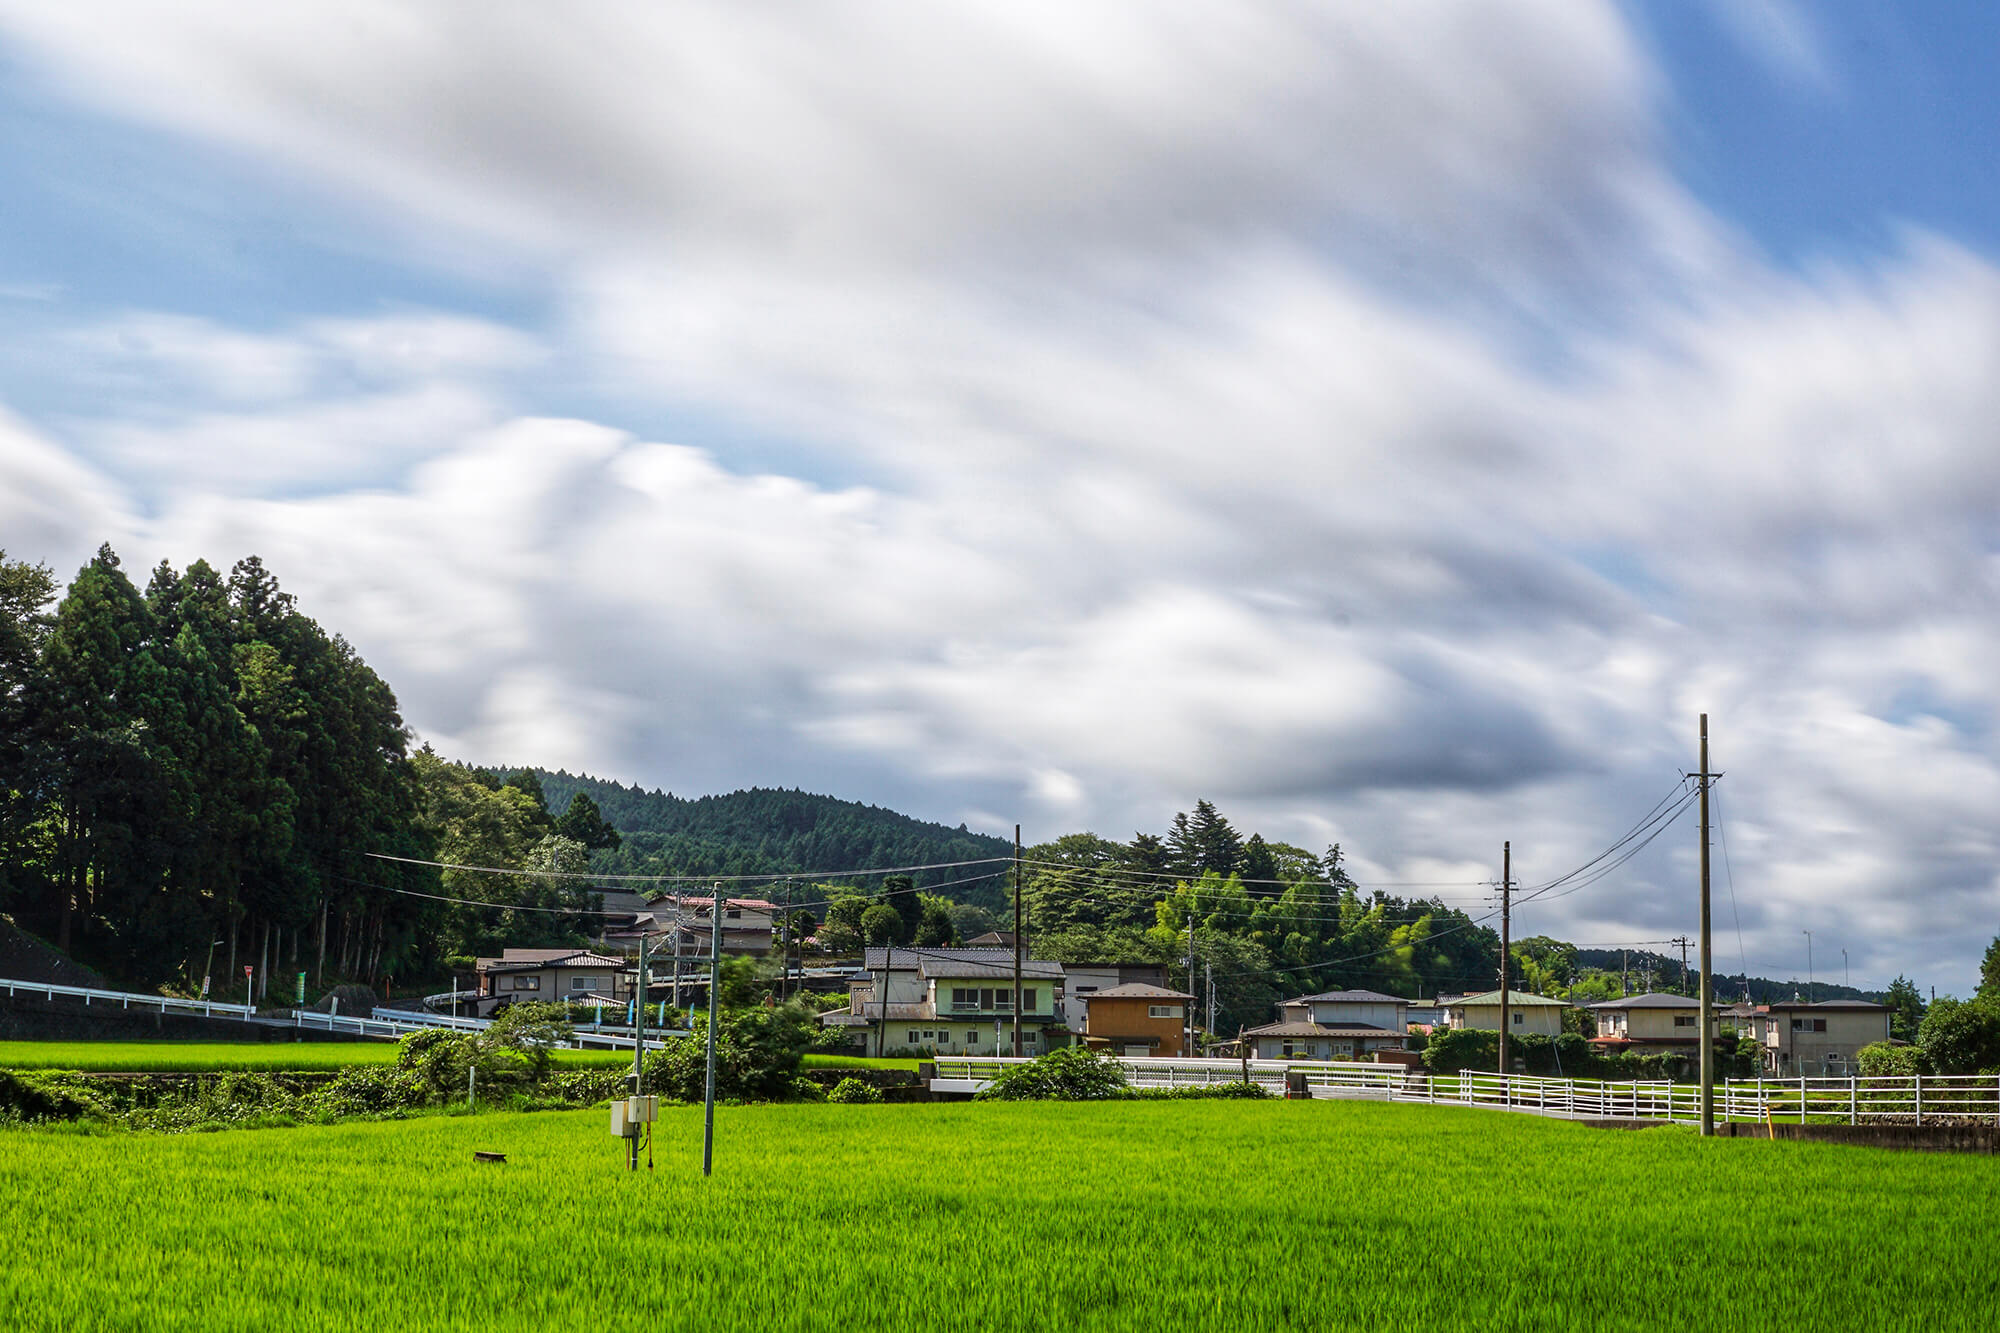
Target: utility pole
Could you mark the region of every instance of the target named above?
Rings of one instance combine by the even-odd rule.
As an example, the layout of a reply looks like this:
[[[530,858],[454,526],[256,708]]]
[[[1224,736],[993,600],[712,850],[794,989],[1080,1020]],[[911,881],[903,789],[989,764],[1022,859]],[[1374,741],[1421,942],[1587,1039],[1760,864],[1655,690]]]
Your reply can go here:
[[[1809,1005],[1814,1002],[1814,995],[1812,949],[1812,940],[1813,932],[1809,930],[1802,931],[1806,938],[1808,945],[1808,990],[1807,1001]]]
[[[1709,760],[1707,714],[1700,714],[1699,795],[1700,834],[1699,878],[1699,936],[1701,964],[1698,1019],[1700,1091],[1699,1095],[1700,1133],[1704,1136],[1714,1135],[1714,1110],[1715,1054],[1711,1032],[1714,1016],[1714,1006],[1711,913]],[[1682,939],[1684,979],[1686,970],[1685,939]]]
[[[1015,1059],[1023,1056],[1023,1039],[1021,1009],[1022,993],[1023,941],[1022,910],[1022,854],[1021,827],[1017,822],[1015,835],[1014,876],[1013,988],[1013,1047]]]
[[[674,897],[673,922],[672,928],[674,950],[672,976],[672,1003],[675,1009],[681,1008],[681,960],[683,932],[682,925],[682,897],[677,891]]]
[[[1207,1006],[1207,1019],[1206,1028],[1214,1039],[1216,1012],[1216,997],[1213,980],[1213,971],[1212,960],[1204,963],[1206,982]]]
[[[1844,947],[1841,951],[1843,959],[1843,987],[1847,989],[1851,989],[1851,977],[1848,970],[1848,952]]]
[[[1683,993],[1687,989],[1689,980],[1688,961],[1688,950],[1691,942],[1685,937],[1675,937],[1670,943],[1678,945],[1682,954],[1683,974]]]
[[[1620,999],[1625,998],[1629,993],[1629,948],[1621,950],[1621,982]]]
[[[1502,944],[1499,973],[1500,987],[1500,1003],[1498,1053],[1499,1074],[1505,1079],[1509,1071],[1509,1037],[1510,1015],[1509,976],[1511,937],[1511,841],[1503,842],[1503,876],[1501,885],[1502,907]]]
[[[788,997],[787,992],[791,963],[789,932],[790,898],[790,884],[787,880],[783,886],[784,903],[781,908],[780,923],[781,969],[778,988],[779,1004],[785,1003]]]
[[[634,1025],[634,1056],[630,1094],[634,1099],[643,1095],[643,1060],[645,1052],[644,1024],[647,995],[647,941],[645,935],[640,934],[633,1009]],[[628,1129],[626,1140],[628,1170],[637,1170],[639,1141],[637,1135]]]
[[[721,922],[722,918],[722,885],[718,882],[713,887],[711,926],[711,964],[707,1005],[706,1064],[703,1157],[703,1176],[711,1175],[714,1122],[715,1080],[718,1015]]]
[[[1191,999],[1185,1009],[1183,1058],[1191,1058],[1194,1054],[1194,1005]],[[1192,994],[1194,987],[1194,954],[1193,917],[1190,913],[1187,928],[1187,983]]]

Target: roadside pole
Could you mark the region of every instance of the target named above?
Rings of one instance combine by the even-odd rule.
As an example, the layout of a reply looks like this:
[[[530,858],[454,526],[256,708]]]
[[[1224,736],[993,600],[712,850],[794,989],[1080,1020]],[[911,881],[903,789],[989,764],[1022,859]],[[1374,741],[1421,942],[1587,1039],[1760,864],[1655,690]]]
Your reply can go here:
[[[1502,934],[1499,977],[1500,983],[1500,1000],[1498,1060],[1503,1089],[1508,1086],[1510,1068],[1509,1061],[1510,1002],[1509,979],[1511,937],[1510,903],[1511,877],[1511,841],[1503,842],[1503,876],[1501,886],[1502,908]]]
[[[1715,1133],[1714,1112],[1715,1055],[1711,1029],[1714,1019],[1713,967],[1711,929],[1710,830],[1708,720],[1705,713],[1700,716],[1700,851],[1699,862],[1700,884],[1699,926],[1700,942],[1699,1035],[1700,1065],[1700,1133],[1706,1137]]]
[[[703,1176],[711,1175],[714,1125],[716,1050],[716,1033],[718,1018],[720,944],[723,904],[721,883],[716,883],[713,890],[711,922],[711,949],[709,990],[707,1004],[706,1063],[704,1109]]]
[[[645,1050],[644,1023],[647,994],[647,963],[648,941],[642,933],[639,939],[638,958],[633,1006],[634,1028],[634,1059],[630,1095],[635,1099],[643,1095],[643,1061]],[[627,1147],[628,1170],[636,1171],[638,1164],[638,1136],[629,1132],[626,1139]]]
[[[1023,1039],[1021,1015],[1023,955],[1022,914],[1022,847],[1020,826],[1017,822],[1015,836],[1014,875],[1013,999],[1012,1010],[1013,1055],[1017,1059],[1023,1057]]]

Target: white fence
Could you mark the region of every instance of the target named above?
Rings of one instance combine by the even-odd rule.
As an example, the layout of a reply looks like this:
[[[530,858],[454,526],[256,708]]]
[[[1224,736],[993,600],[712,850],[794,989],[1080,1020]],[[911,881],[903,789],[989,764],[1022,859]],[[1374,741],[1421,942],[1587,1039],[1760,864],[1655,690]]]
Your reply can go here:
[[[1241,1080],[1245,1076],[1275,1092],[1286,1087],[1288,1074],[1301,1077],[1309,1097],[1376,1100],[1469,1106],[1576,1119],[1635,1119],[1699,1123],[1699,1088],[1665,1081],[1621,1082],[1468,1072],[1438,1076],[1394,1065],[1336,1062],[1124,1059],[1118,1059],[1133,1087],[1160,1087]],[[2000,1075],[1926,1075],[1908,1076],[1734,1080],[1716,1085],[1714,1107],[1717,1121],[1812,1123],[2000,1124]],[[934,1090],[975,1092],[1010,1065],[1030,1063],[1025,1059],[939,1057]]]
[[[478,1032],[490,1026],[491,1020],[383,1008],[377,1007],[370,1017],[325,1014],[314,1011],[294,1011],[293,1027],[368,1037],[399,1038],[415,1032],[438,1029]],[[606,1028],[576,1027],[572,1040],[562,1044],[569,1049],[607,1048],[632,1050],[636,1042],[631,1028]],[[648,1028],[647,1049],[659,1049],[667,1038],[691,1035],[688,1030],[664,1030]]]
[[[114,1004],[123,1009],[136,1007],[161,1012],[180,1012],[247,1019],[255,1012],[251,1006],[217,1001],[105,990],[0,978],[0,986],[10,996],[20,993],[40,995],[53,1000],[57,996],[80,997],[85,1005]]]

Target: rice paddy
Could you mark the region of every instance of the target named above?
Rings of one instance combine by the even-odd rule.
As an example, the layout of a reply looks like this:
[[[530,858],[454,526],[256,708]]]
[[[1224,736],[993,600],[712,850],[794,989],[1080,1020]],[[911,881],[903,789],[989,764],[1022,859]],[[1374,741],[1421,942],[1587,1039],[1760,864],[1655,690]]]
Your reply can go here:
[[[0,1131],[0,1307],[18,1329],[469,1329],[587,1327],[1110,1329],[1281,1327],[1388,1329],[1989,1329],[2000,1285],[1987,1207],[2000,1180],[2000,1160],[1754,1140],[1703,1140],[1676,1130],[1613,1132],[1495,1112],[1365,1102],[724,1106],[718,1110],[715,1178],[699,1176],[700,1108],[664,1108],[651,1171],[627,1174],[602,1112],[501,1114],[185,1136]],[[507,1153],[505,1166],[476,1164],[475,1149]]]

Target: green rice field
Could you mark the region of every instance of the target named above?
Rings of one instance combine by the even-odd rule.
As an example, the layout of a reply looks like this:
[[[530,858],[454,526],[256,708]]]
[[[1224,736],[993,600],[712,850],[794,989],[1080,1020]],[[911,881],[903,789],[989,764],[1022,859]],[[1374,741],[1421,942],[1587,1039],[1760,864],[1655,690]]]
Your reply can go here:
[[[356,1065],[394,1065],[399,1049],[398,1043],[374,1041],[334,1042],[203,1043],[195,1042],[70,1042],[0,1041],[0,1069],[48,1069],[115,1073],[201,1073],[335,1070]],[[612,1067],[631,1064],[631,1053],[612,1050],[567,1050],[554,1053],[554,1063],[561,1068]]]
[[[2000,1184],[2000,1159],[1755,1140],[1707,1140],[1677,1130],[1607,1131],[1490,1111],[1367,1103],[1190,1102],[720,1107],[714,1179],[699,1175],[700,1108],[664,1109],[652,1171],[627,1174],[602,1112],[502,1114],[179,1136],[14,1129],[0,1134],[0,1305],[12,1329],[284,1330],[566,1328],[1332,1329],[1991,1329],[2000,1290],[1989,1204]],[[506,1165],[475,1164],[474,1149],[506,1152]]]

